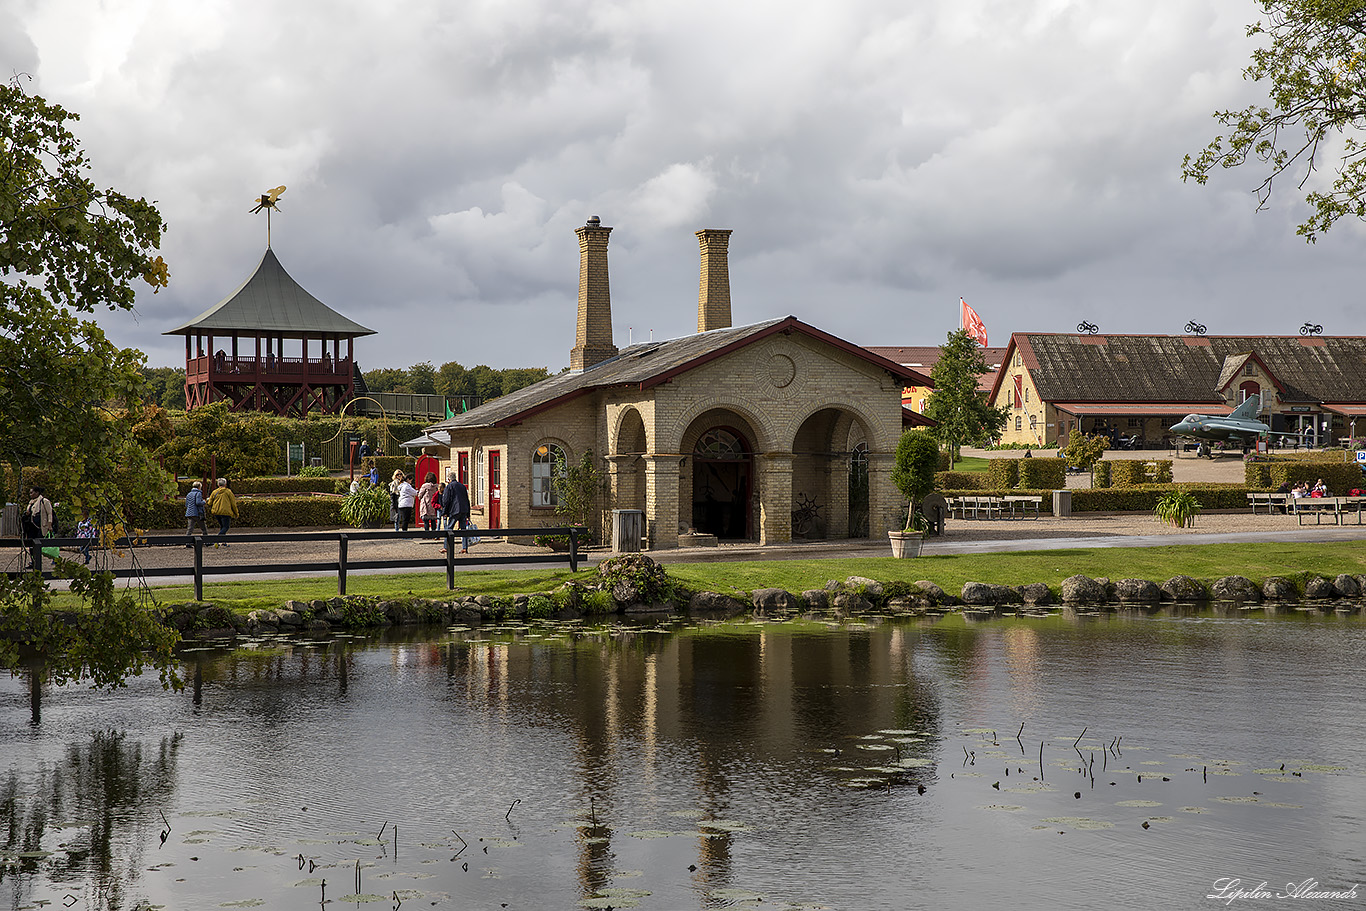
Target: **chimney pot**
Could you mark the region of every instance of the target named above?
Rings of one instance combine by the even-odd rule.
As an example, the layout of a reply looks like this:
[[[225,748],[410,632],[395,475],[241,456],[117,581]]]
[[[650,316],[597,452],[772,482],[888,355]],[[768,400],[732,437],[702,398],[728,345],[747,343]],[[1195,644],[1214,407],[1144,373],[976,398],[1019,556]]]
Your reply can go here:
[[[593,215],[587,219],[586,225],[590,226],[595,227],[599,226],[601,222],[599,216]]]

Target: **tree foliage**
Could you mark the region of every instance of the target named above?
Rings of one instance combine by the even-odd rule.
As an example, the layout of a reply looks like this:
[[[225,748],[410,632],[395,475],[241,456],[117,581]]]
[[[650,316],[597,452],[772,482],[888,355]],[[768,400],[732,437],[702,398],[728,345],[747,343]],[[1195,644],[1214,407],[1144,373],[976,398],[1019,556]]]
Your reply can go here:
[[[1069,434],[1067,446],[1062,450],[1067,465],[1091,472],[1109,448],[1109,438],[1101,434],[1089,435],[1075,430]]]
[[[991,407],[987,391],[978,388],[978,378],[989,371],[979,344],[963,328],[948,334],[946,343],[940,347],[940,357],[931,372],[934,388],[925,405],[925,415],[937,423],[929,432],[950,450],[951,463],[956,460],[963,445],[985,446],[999,436],[1006,424],[1008,409]]]
[[[134,199],[112,189],[100,190],[88,179],[89,163],[67,124],[78,116],[22,90],[17,80],[0,87],[0,458],[14,465],[43,466],[54,483],[49,495],[83,505],[119,508],[125,496],[152,496],[165,487],[165,479],[137,449],[131,430],[142,401],[141,352],[115,347],[95,322],[79,316],[101,308],[129,310],[135,302],[135,281],[144,280],[156,291],[169,279],[165,263],[155,254],[164,228],[158,211],[144,199]]]
[[[1260,42],[1242,76],[1247,80],[1266,84],[1269,103],[1216,112],[1214,118],[1231,132],[1216,137],[1197,155],[1184,157],[1182,177],[1204,185],[1215,168],[1235,168],[1255,160],[1265,175],[1256,191],[1259,210],[1267,204],[1277,178],[1298,175],[1297,189],[1309,188],[1305,196],[1313,211],[1296,232],[1311,243],[1343,216],[1366,217],[1366,149],[1360,134],[1366,123],[1366,0],[1257,0],[1265,17],[1247,27],[1248,36]],[[1332,183],[1324,190],[1310,180],[1324,158],[1337,156]]]
[[[178,423],[175,435],[156,450],[155,455],[165,461],[167,467],[180,474],[191,476],[207,476],[213,467],[219,477],[253,477],[279,473],[282,467],[283,452],[274,435],[274,428],[269,417],[257,412],[231,412],[229,402],[221,401],[199,407],[187,413]]]
[[[596,520],[597,495],[602,482],[602,476],[591,449],[585,451],[578,463],[569,465],[556,464],[553,483],[557,497],[555,513],[569,518],[572,523],[586,525],[592,528],[596,526],[596,521],[590,526],[590,520]]]
[[[907,531],[915,527],[915,519],[919,515],[917,504],[934,489],[935,475],[939,462],[939,446],[932,435],[923,430],[910,430],[904,432],[898,443],[891,480],[908,502]]]
[[[184,367],[143,367],[142,372],[145,383],[144,400],[167,410],[182,411],[186,408],[185,385],[186,376]]]

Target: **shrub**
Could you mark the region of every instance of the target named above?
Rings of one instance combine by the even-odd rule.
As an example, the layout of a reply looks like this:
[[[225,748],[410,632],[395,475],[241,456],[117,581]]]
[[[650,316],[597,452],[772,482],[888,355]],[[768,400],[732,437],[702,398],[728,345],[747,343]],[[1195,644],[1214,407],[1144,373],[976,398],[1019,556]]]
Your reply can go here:
[[[990,459],[988,463],[987,476],[989,485],[994,488],[1014,488],[1019,486],[1020,480],[1020,471],[1019,462],[1026,460],[1006,459]]]
[[[1019,476],[1017,486],[1035,490],[1042,490],[1062,489],[1066,487],[1066,467],[1065,460],[1056,458],[1032,458],[1018,460]]]
[[[341,524],[340,509],[343,499],[334,497],[239,497],[239,518],[233,522],[233,528],[304,527],[336,527]],[[127,524],[132,527],[146,529],[179,530],[185,527],[183,500],[164,500],[130,507],[127,511]],[[386,517],[388,499],[386,494]]]
[[[1362,487],[1366,482],[1366,474],[1354,463],[1330,463],[1303,461],[1270,462],[1268,488],[1277,488],[1287,483],[1293,485],[1303,482],[1312,485],[1321,477],[1334,495],[1344,495],[1348,490]]]
[[[1127,488],[1089,489],[1077,489],[1072,491],[1072,512],[1153,512],[1160,498],[1176,489],[1187,490],[1197,497],[1204,509],[1247,509],[1246,490],[1245,485],[1190,484],[1173,485],[1147,485]]]
[[[248,496],[255,495],[276,495],[318,493],[335,493],[335,482],[330,478],[271,477],[237,478],[228,477],[229,486],[235,494]],[[194,480],[187,478],[178,481],[179,493],[182,498],[187,494]]]
[[[1249,461],[1244,465],[1245,485],[1250,489],[1270,489],[1272,486],[1270,482],[1270,463],[1262,461],[1255,462]]]
[[[1095,465],[1092,474],[1092,488],[1108,488],[1113,487],[1111,469],[1115,463],[1102,460]]]
[[[527,607],[528,617],[534,619],[548,619],[554,611],[555,606],[553,601],[544,594],[533,594],[528,598]]]
[[[600,583],[605,592],[611,593],[618,585],[629,586],[634,590],[634,601],[646,604],[657,604],[669,600],[672,595],[672,585],[663,567],[645,555],[632,553],[615,556],[600,563],[597,570]]]
[[[918,510],[919,501],[936,488],[936,467],[939,463],[940,452],[938,442],[926,432],[913,430],[904,432],[897,446],[891,480],[908,502],[906,530],[912,530],[925,520]]]
[[[952,489],[958,489],[971,491],[980,490],[1003,489],[993,486],[989,473],[977,472],[947,471],[940,471],[935,473],[935,489],[939,490]]]
[[[318,466],[310,465],[300,468],[297,473],[297,476],[307,478],[330,478],[330,471],[326,467],[319,465]]]
[[[353,494],[347,494],[341,501],[339,512],[340,519],[351,526],[360,528],[382,524],[390,518],[391,500],[389,493],[384,488],[366,485]]]
[[[1137,460],[1121,459],[1110,462],[1111,487],[1132,487],[1148,482],[1145,464]]]
[[[1189,490],[1178,489],[1168,492],[1158,499],[1155,508],[1156,517],[1163,523],[1180,528],[1192,526],[1201,508],[1201,504]]]

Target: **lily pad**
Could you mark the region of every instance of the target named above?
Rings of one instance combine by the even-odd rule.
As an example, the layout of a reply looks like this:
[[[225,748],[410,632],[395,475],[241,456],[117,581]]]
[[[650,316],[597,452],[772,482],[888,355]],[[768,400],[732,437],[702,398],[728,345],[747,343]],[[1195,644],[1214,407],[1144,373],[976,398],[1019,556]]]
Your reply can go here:
[[[1085,817],[1062,816],[1045,818],[1041,821],[1057,825],[1065,825],[1076,829],[1091,830],[1114,829],[1114,823],[1102,820]]]
[[[1159,802],[1148,800],[1136,799],[1134,800],[1126,800],[1117,802],[1115,805],[1121,807],[1158,807],[1163,805]]]

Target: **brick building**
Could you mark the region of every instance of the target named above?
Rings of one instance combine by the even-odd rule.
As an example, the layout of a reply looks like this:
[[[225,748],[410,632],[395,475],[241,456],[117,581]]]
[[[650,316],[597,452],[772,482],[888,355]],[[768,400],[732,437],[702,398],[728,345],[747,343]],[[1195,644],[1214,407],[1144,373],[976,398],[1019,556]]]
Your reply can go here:
[[[493,529],[558,524],[552,476],[557,464],[576,462],[591,449],[607,479],[599,507],[644,510],[648,543],[653,550],[677,547],[679,534],[690,530],[726,539],[776,543],[792,540],[795,511],[800,537],[879,537],[900,523],[904,508],[889,476],[901,429],[916,417],[902,407],[901,392],[906,385],[929,385],[928,377],[790,317],[732,328],[727,256],[730,230],[697,231],[701,255],[697,335],[617,349],[613,343],[607,249],[610,230],[594,218],[577,230],[581,252],[577,330],[569,370],[430,427],[427,434],[449,442],[445,462],[469,487],[478,525]]]
[[[1366,434],[1366,337],[1099,335],[1013,333],[991,395],[992,404],[1011,409],[1001,441],[1031,444],[1064,443],[1072,429],[1126,438],[1142,449],[1171,446],[1170,427],[1189,413],[1227,414],[1253,393],[1262,396],[1261,418],[1276,432],[1299,434],[1309,445],[1329,445],[1340,437]]]

